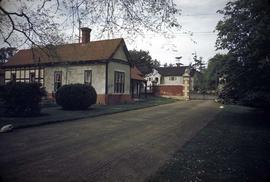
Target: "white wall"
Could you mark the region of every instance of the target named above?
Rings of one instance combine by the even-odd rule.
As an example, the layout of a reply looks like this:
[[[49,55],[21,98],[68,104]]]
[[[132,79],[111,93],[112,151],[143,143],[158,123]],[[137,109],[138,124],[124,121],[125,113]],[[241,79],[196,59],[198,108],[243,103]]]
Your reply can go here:
[[[158,81],[156,84],[159,85],[161,80],[161,75],[156,71],[158,70],[153,69],[152,73],[149,74],[145,76],[145,78],[147,81],[147,86],[152,86],[153,85],[153,81],[155,81],[157,77]]]
[[[147,81],[147,85],[149,86],[153,85],[153,80],[154,82],[157,77],[158,80],[157,85],[183,85],[183,77],[181,76],[174,76],[175,78],[175,80],[170,80],[170,76],[162,76],[157,72],[158,71],[154,69],[153,72],[145,76],[145,78]],[[163,78],[163,83],[161,82],[162,80]]]
[[[97,64],[95,65],[90,65],[70,66],[71,65],[66,66],[62,66],[46,67],[44,71],[45,79],[45,85],[47,92],[52,93],[54,90],[54,72],[57,71],[62,71],[62,85],[74,83],[84,83],[84,71],[87,70],[92,70],[92,85],[96,90],[97,94],[105,94],[105,72],[106,68],[105,64]]]
[[[182,85],[183,83],[183,77],[181,76],[174,76],[174,79],[176,80],[170,80],[170,77],[172,76],[165,76],[164,78],[163,76],[164,82],[162,85]]]
[[[126,54],[123,48],[123,46],[120,46],[116,52],[115,53],[113,57],[114,59],[125,60],[123,61],[128,61]]]
[[[108,67],[108,94],[115,94],[114,91],[114,73],[115,71],[124,72],[125,74],[125,87],[124,94],[130,94],[130,66],[126,64],[123,64],[115,62],[109,62]]]

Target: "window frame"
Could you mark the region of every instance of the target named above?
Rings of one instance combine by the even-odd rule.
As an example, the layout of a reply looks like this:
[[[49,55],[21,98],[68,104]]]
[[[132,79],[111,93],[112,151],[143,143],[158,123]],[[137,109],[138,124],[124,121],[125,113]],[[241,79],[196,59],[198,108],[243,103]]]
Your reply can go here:
[[[169,79],[171,81],[175,81],[176,79],[176,77],[174,76],[170,76]]]
[[[17,76],[15,71],[15,73],[13,73],[11,71],[10,78],[11,83],[12,82],[16,82],[17,77],[15,76]]]
[[[92,85],[92,70],[84,70],[84,84],[86,84],[86,85]],[[90,80],[89,81],[86,80],[87,74],[89,74],[88,76],[90,75]],[[89,73],[90,73],[90,74]]]
[[[35,72],[29,72],[29,81],[30,83],[34,83],[36,78],[35,76]],[[33,74],[34,76],[32,79]]]
[[[55,71],[54,74],[54,91],[57,91],[62,85],[62,71]],[[58,75],[60,75],[59,78],[61,79],[57,80],[56,75],[60,74]],[[59,84],[60,83],[60,85],[56,85]]]
[[[114,93],[124,93],[125,91],[125,72],[118,71],[114,71]]]

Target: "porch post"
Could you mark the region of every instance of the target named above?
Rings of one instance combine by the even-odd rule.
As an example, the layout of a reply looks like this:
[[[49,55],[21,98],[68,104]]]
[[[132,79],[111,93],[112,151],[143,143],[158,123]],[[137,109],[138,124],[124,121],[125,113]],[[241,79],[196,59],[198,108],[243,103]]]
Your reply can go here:
[[[190,76],[189,71],[190,70],[186,69],[184,74],[183,75],[183,83],[184,85],[183,96],[185,100],[189,100],[190,98],[190,92],[189,94],[190,86]]]
[[[133,83],[134,85],[134,80],[132,78],[131,81],[131,95],[133,99],[134,97],[134,86]]]
[[[145,92],[144,96],[145,94],[145,98],[147,98],[147,81],[143,82],[145,83],[145,89],[144,87],[145,91],[143,92]]]

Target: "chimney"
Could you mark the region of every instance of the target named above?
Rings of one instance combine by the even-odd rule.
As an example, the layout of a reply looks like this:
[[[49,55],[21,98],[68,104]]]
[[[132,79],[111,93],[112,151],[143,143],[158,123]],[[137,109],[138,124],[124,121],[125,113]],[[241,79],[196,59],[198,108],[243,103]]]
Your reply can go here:
[[[82,38],[81,39],[81,43],[86,44],[84,43],[89,43],[90,41],[90,35],[91,29],[86,27],[82,27],[84,28],[81,28]]]

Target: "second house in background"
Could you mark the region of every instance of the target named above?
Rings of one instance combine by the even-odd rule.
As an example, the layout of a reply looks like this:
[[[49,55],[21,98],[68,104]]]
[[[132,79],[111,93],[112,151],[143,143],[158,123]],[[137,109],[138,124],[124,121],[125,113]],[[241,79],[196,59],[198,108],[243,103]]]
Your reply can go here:
[[[190,71],[189,66],[177,66],[173,67],[161,67],[154,69],[153,69],[152,73],[149,74],[145,76],[146,81],[147,79],[148,92],[153,92],[153,94],[161,96],[169,96],[182,98],[186,99],[188,97],[184,95],[189,93],[189,91],[194,91],[194,79],[196,71],[195,70],[191,70]]]

